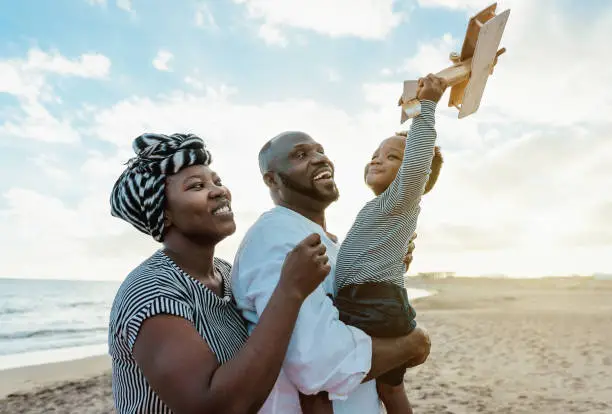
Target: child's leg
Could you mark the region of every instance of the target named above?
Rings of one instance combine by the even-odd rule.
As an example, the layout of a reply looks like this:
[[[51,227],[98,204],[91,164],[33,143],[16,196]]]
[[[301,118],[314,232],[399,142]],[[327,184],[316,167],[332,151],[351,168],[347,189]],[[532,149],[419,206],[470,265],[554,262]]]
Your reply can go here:
[[[301,409],[303,414],[333,414],[333,409],[332,402],[329,400],[327,392],[321,392],[316,395],[305,395],[301,393],[299,394],[300,402]]]
[[[413,414],[413,412],[406,393],[403,383],[393,386],[377,380],[376,383],[378,395],[385,407],[387,414]]]
[[[339,290],[334,302],[339,311],[339,319],[349,325],[356,326],[369,335],[375,337],[396,337],[409,334],[416,326],[415,318],[416,314],[409,302],[404,288],[396,285],[374,282],[369,282],[358,285],[351,285]],[[387,372],[376,379],[377,389],[380,398],[385,407],[388,414],[413,413],[403,386],[403,380],[409,362]]]

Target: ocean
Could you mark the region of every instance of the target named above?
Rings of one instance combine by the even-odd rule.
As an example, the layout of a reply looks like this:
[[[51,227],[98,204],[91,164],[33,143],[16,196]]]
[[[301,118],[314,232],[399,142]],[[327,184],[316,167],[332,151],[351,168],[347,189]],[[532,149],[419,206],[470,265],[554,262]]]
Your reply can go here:
[[[107,327],[111,305],[121,281],[106,282],[15,279],[0,279],[0,370],[24,366],[77,359],[89,356],[106,354],[107,350]],[[412,299],[429,295],[427,291],[416,289],[408,289],[408,296]]]
[[[81,357],[106,353],[108,319],[111,305],[120,282],[61,281],[54,280],[0,279],[0,369],[75,359]]]

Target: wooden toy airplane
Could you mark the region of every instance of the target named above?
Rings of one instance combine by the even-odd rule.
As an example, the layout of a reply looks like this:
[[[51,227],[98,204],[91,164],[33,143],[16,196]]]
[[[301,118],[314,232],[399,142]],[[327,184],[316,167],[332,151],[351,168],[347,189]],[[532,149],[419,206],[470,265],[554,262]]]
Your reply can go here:
[[[455,106],[459,111],[458,118],[466,117],[478,110],[487,80],[497,62],[497,57],[505,52],[505,48],[497,50],[510,13],[509,9],[496,16],[495,11],[498,3],[494,3],[471,18],[469,21],[462,49],[461,56],[454,52],[449,55],[453,65],[435,74],[444,79],[451,88],[449,106]],[[397,106],[402,106],[401,123],[420,114],[420,103],[417,97],[418,81],[404,81],[403,93]]]

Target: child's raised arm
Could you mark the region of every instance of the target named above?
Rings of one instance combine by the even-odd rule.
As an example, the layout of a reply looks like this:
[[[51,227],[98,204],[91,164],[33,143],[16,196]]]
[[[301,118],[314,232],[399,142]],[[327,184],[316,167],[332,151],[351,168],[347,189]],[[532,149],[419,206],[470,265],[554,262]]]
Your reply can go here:
[[[436,183],[438,179],[441,169],[443,163],[443,159],[441,151],[439,146],[434,146],[434,155],[431,164],[431,172],[427,181],[423,195],[426,194],[432,190]],[[394,133],[398,136],[408,137],[408,131],[402,131]]]
[[[442,79],[431,74],[424,78],[419,79],[419,88],[416,94],[421,102],[421,114],[413,119],[406,143],[402,164],[393,182],[379,198],[382,205],[383,210],[391,214],[398,213],[418,204],[423,193],[429,174],[434,151],[434,147],[437,135],[435,129],[435,113],[436,105],[446,88],[446,82]]]

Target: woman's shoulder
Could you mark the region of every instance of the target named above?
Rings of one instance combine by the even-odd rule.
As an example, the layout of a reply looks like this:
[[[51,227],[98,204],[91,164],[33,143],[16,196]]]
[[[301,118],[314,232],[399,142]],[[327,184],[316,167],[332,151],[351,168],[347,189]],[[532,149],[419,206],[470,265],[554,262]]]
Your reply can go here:
[[[129,273],[122,284],[123,289],[131,286],[148,285],[158,284],[168,279],[168,274],[173,274],[177,271],[168,260],[165,260],[165,255],[159,250],[152,255],[137,266]]]
[[[130,272],[120,286],[115,296],[111,311],[111,318],[116,318],[125,317],[138,311],[149,303],[161,296],[168,295],[176,296],[182,290],[180,284],[180,279],[177,275],[177,270],[165,259],[162,252],[158,251],[140,264]]]

